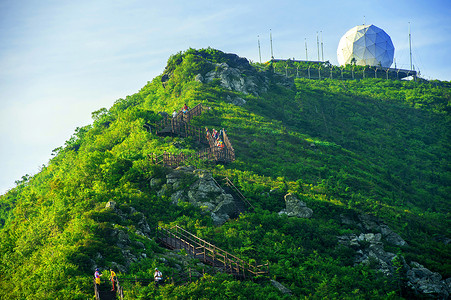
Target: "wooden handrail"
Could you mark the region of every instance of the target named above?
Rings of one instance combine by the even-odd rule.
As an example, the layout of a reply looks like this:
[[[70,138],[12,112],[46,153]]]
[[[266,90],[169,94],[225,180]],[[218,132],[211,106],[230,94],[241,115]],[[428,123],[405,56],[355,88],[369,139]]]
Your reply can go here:
[[[152,161],[157,164],[164,164],[165,166],[174,167],[178,166],[184,162],[188,158],[196,157],[202,159],[212,160],[216,162],[231,162],[235,160],[235,153],[233,148],[224,129],[222,131],[222,135],[224,142],[224,148],[220,148],[215,145],[215,142],[208,130],[188,124],[193,117],[200,115],[204,111],[211,109],[200,103],[185,113],[181,111],[173,118],[168,117],[164,119],[159,123],[155,125],[157,134],[163,130],[183,136],[192,136],[197,137],[199,142],[208,143],[210,147],[194,154],[186,155],[182,153],[178,154],[179,155],[164,153],[158,157],[153,155],[152,156]],[[158,160],[161,156],[162,160]]]
[[[233,183],[227,176],[224,180],[225,180],[226,184],[230,187],[236,192],[240,199],[248,205],[254,210],[255,210],[255,208],[247,199]]]
[[[262,270],[262,267],[268,265],[252,265],[233,255],[198,237],[176,225],[171,230],[158,226],[157,228],[157,238],[161,240],[171,247],[177,248],[177,241],[179,247],[186,250],[191,254],[195,256],[202,253],[204,261],[212,263],[213,265],[222,266],[225,270],[229,269],[232,274],[245,277],[247,272],[255,276],[268,274],[268,270]],[[203,251],[201,252],[196,252],[200,247]],[[161,237],[158,237],[159,233],[165,235]],[[171,241],[167,240],[171,237]]]

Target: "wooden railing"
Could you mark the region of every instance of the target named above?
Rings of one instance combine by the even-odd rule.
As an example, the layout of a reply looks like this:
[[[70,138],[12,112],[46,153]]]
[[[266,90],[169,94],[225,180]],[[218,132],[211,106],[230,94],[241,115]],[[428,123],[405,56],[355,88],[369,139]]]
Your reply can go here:
[[[173,249],[183,249],[192,256],[199,259],[208,264],[220,268],[225,272],[244,279],[250,276],[264,276],[268,275],[269,268],[269,264],[261,265],[252,265],[233,255],[198,237],[178,226],[168,229],[158,226],[157,229],[157,239],[167,247]]]
[[[193,154],[183,154],[185,153],[176,154],[164,153],[160,155],[148,154],[148,157],[156,164],[161,164],[170,167],[176,167],[182,164],[188,159],[196,159],[227,163],[235,160],[235,153],[230,141],[224,129],[221,131],[224,145],[225,147],[221,148],[215,145],[215,140],[207,128],[203,128],[191,125],[189,123],[192,118],[201,114],[205,111],[211,108],[201,105],[203,104],[199,104],[184,114],[181,110],[173,119],[168,117],[164,119],[159,123],[155,125],[157,135],[167,133],[176,134],[183,137],[191,136],[195,137],[198,141],[209,145],[209,148],[201,150]]]
[[[188,111],[189,112],[183,113],[181,109],[174,118],[168,117],[164,118],[163,120],[156,124],[156,129],[157,133],[163,129],[167,128],[170,124],[173,129],[174,129],[180,126],[184,123],[188,124],[195,116],[199,116],[200,115],[205,111],[206,111],[212,108],[202,105],[202,103],[200,103],[194,107]]]
[[[230,152],[232,156],[230,157],[231,161],[234,161],[235,159],[235,152],[233,147],[224,129],[222,130],[223,134],[223,141],[225,145],[225,146]]]
[[[233,183],[227,176],[224,180],[225,184],[231,188],[234,192],[241,200],[243,202],[249,207],[255,210],[254,206],[253,206],[241,192]]]
[[[225,148],[221,149],[217,147],[203,149],[195,153],[191,154],[186,154],[182,153],[178,154],[173,154],[165,152],[161,155],[149,154],[148,156],[152,161],[153,163],[163,165],[169,167],[176,167],[182,165],[186,160],[191,159],[206,160],[210,161],[227,163],[233,161],[234,153]]]

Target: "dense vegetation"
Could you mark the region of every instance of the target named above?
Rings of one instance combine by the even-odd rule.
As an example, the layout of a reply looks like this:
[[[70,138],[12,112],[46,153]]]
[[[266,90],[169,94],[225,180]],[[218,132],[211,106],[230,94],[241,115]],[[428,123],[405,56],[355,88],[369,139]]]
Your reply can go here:
[[[340,81],[334,80],[285,79],[271,71],[271,66],[250,67],[242,76],[249,76],[254,72],[269,78],[267,90],[256,95],[239,93],[222,87],[219,80],[201,84],[195,77],[215,69],[214,63],[226,62],[233,67],[232,57],[214,49],[190,50],[170,57],[165,71],[133,95],[117,100],[110,109],[102,108],[92,114],[94,123],[77,129],[65,145],[54,150],[54,157],[35,176],[25,175],[14,188],[0,198],[0,291],[1,299],[85,299],[93,296],[91,276],[96,265],[105,268],[125,260],[112,234],[117,229],[126,232],[133,244],[127,249],[141,257],[144,244],[146,257],[135,262],[125,276],[151,277],[163,250],[151,239],[146,238],[136,232],[136,223],[144,216],[149,224],[176,224],[247,260],[270,263],[270,276],[291,289],[295,297],[378,298],[409,296],[400,284],[401,278],[385,277],[367,265],[354,265],[351,251],[337,245],[337,236],[344,233],[358,233],[358,228],[341,224],[339,215],[366,213],[379,217],[408,242],[408,247],[391,247],[390,252],[402,254],[408,261],[417,261],[448,278],[451,274],[451,247],[442,240],[451,238],[449,209],[451,189],[450,156],[450,84],[446,82],[406,81],[372,79]],[[191,106],[203,103],[213,108],[192,121],[196,125],[227,129],[237,155],[236,161],[228,165],[211,165],[204,162],[190,162],[199,168],[207,168],[218,178],[228,175],[257,209],[219,227],[213,226],[210,217],[188,203],[171,205],[167,196],[158,197],[149,185],[149,178],[166,176],[167,170],[150,162],[146,154],[168,152],[195,152],[198,146],[190,138],[160,137],[148,132],[143,125],[161,120],[160,111],[171,112],[184,104]],[[257,282],[237,281],[228,275],[217,274],[187,285],[168,285],[155,289],[153,285],[129,288],[126,293],[129,299],[201,299],[279,299],[283,296],[266,281]],[[294,193],[315,211],[311,219],[288,218],[277,214],[285,205],[282,196],[289,192]],[[113,199],[128,217],[120,217],[104,204]],[[235,106],[225,99],[240,97],[247,102],[242,106]],[[170,265],[160,266],[165,274],[175,273]]]

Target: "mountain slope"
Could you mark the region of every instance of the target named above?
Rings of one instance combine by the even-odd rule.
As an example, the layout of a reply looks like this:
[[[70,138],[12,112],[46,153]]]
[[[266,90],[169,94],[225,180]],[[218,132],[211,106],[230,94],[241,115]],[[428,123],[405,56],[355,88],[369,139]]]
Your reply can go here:
[[[406,246],[385,244],[385,250],[403,256],[409,265],[414,260],[447,278],[450,274],[449,218],[450,152],[449,83],[443,83],[386,81],[378,79],[355,81],[289,79],[272,72],[271,66],[251,65],[244,59],[212,49],[190,50],[170,57],[165,71],[133,95],[116,101],[110,109],[103,108],[93,113],[93,124],[78,129],[64,146],[54,150],[55,157],[36,175],[27,177],[0,199],[3,226],[0,233],[2,259],[0,285],[4,298],[57,298],[84,299],[92,295],[92,273],[95,267],[113,267],[121,270],[120,276],[152,277],[153,268],[162,264],[163,251],[152,238],[152,229],[158,224],[178,224],[246,260],[269,261],[271,276],[290,288],[295,296],[352,298],[361,297],[414,296],[413,291],[403,288],[406,279],[401,271],[384,277],[373,263],[355,264],[355,250],[339,243],[339,236],[362,233],[362,218],[371,214],[386,224],[408,242]],[[192,138],[161,137],[147,131],[144,125],[161,121],[160,111],[170,113],[186,104],[192,107],[199,103],[211,106],[211,110],[192,120],[193,125],[226,129],[236,151],[236,162],[224,166],[192,161],[196,168],[207,168],[216,178],[229,177],[255,207],[254,211],[215,228],[208,214],[187,202],[171,205],[170,192],[160,193],[149,185],[150,178],[164,180],[169,170],[152,164],[147,155],[151,153],[193,153],[200,148]],[[128,287],[128,297],[163,298],[217,297],[280,298],[279,292],[266,281],[258,283],[240,282],[225,275],[216,275],[185,286],[166,286],[157,290],[152,287]],[[285,207],[283,195],[293,193],[315,211],[311,219],[288,218],[277,213]],[[165,274],[176,274],[175,262],[168,261],[162,268]],[[117,203],[116,209],[104,208],[108,200]],[[192,179],[186,177],[185,186],[192,184]]]

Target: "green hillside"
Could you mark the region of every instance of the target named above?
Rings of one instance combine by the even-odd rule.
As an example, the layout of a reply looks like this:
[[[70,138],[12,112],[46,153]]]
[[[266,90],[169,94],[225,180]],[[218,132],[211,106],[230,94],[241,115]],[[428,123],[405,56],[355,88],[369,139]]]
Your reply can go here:
[[[92,276],[97,266],[108,277],[107,268],[113,267],[121,278],[152,278],[156,265],[168,276],[177,277],[178,265],[153,238],[153,229],[159,224],[163,226],[177,225],[249,262],[269,263],[269,278],[241,281],[222,273],[206,276],[189,284],[166,284],[158,288],[152,284],[125,285],[125,299],[266,299],[335,298],[343,299],[441,297],[450,292],[451,261],[450,198],[451,193],[450,140],[451,82],[403,81],[376,79],[348,80],[327,79],[317,80],[287,78],[275,72],[273,64],[249,64],[244,58],[210,49],[190,50],[171,56],[163,73],[149,82],[136,94],[117,100],[110,109],[102,108],[92,113],[93,123],[77,129],[64,146],[54,149],[52,159],[36,175],[24,175],[16,187],[0,197],[0,299],[94,299]],[[228,177],[255,208],[219,226],[214,224],[209,213],[187,201],[172,202],[173,187],[167,184],[158,189],[150,182],[164,182],[171,169],[153,163],[147,155],[167,153],[194,153],[202,147],[193,137],[159,136],[148,128],[163,119],[161,112],[172,113],[185,103],[192,107],[200,103],[211,108],[191,121],[192,125],[226,130],[235,150],[236,160],[226,165],[191,159],[185,163],[197,169],[206,169],[218,180]],[[425,295],[409,287],[407,273],[418,263],[433,272],[441,274],[445,288]],[[292,193],[314,211],[311,218],[288,217],[279,213],[285,206],[284,195]],[[380,250],[382,242],[384,251],[397,255],[388,266],[389,274],[382,274],[379,262],[370,256],[363,264],[355,260],[359,250],[368,253],[377,244]],[[389,243],[384,230],[388,227],[408,244]],[[346,237],[363,235],[358,248],[339,241]],[[275,280],[291,290],[292,294],[283,294],[270,283],[269,279]],[[364,235],[382,233],[382,241],[372,244]],[[187,175],[182,181],[182,187],[189,188],[196,179]],[[108,201],[116,202],[116,208],[105,207]],[[198,260],[187,260],[194,269]]]

